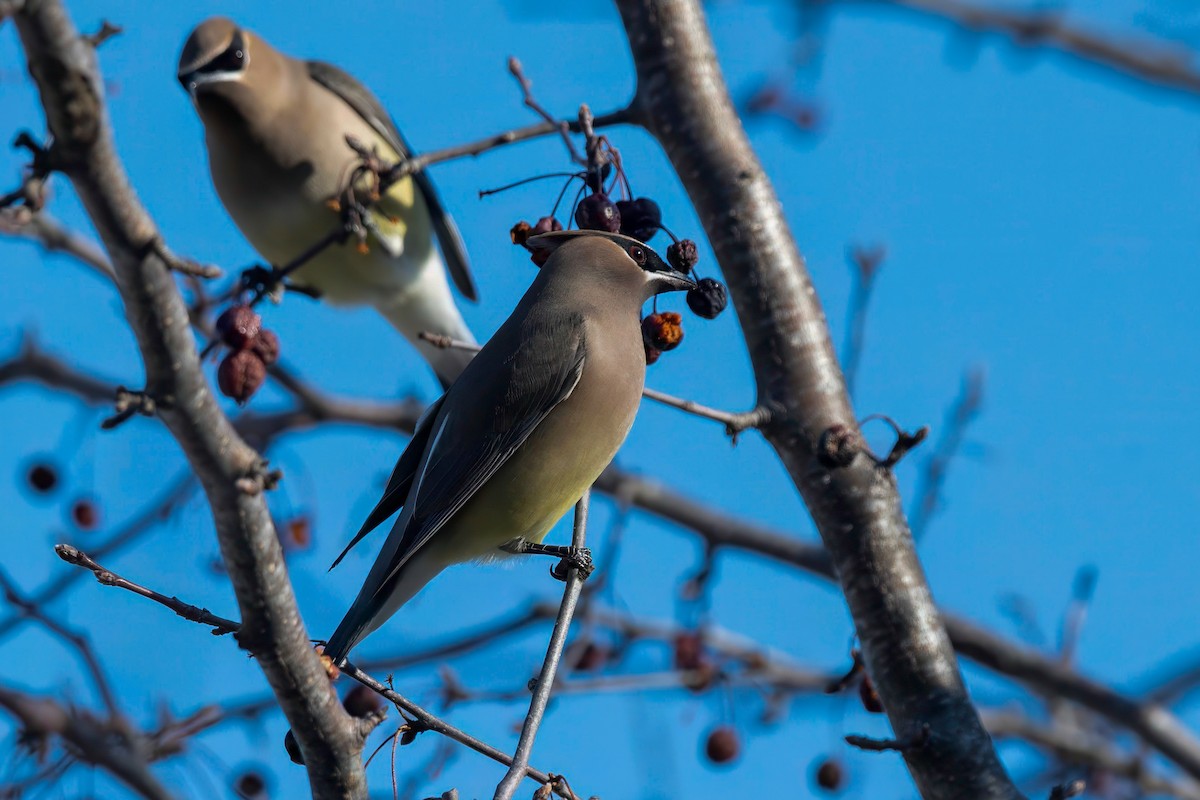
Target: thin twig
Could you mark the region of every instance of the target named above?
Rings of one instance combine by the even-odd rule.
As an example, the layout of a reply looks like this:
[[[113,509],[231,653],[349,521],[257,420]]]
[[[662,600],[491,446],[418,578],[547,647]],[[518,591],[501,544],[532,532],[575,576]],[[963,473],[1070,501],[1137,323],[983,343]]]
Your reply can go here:
[[[981,409],[984,389],[984,372],[977,368],[969,371],[964,376],[961,393],[948,412],[944,431],[921,476],[915,510],[910,514],[911,528],[914,538],[919,540],[939,508],[941,491],[953,459],[959,452],[965,439],[967,431]]]
[[[547,707],[552,692],[559,663],[577,603],[587,574],[573,565],[568,573],[561,604],[540,673],[537,679],[530,705],[510,768],[496,789],[493,800],[511,800],[524,775],[536,736]],[[590,490],[584,493],[576,505],[572,543],[572,547],[579,551],[586,547],[586,531],[590,494]]]
[[[882,246],[867,247],[855,246],[848,251],[848,259],[853,269],[854,280],[847,320],[847,338],[842,357],[843,367],[848,394],[853,396],[858,368],[864,347],[868,305],[886,252]]]

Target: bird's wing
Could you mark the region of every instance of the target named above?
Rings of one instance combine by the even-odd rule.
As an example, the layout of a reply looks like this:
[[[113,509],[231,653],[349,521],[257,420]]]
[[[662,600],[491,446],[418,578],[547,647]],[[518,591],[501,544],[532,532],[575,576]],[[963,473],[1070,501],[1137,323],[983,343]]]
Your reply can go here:
[[[396,463],[387,484],[383,495],[366,519],[357,533],[329,568],[331,570],[339,564],[354,546],[386,519],[401,509],[406,502],[416,473],[429,440],[432,428],[444,398],[444,394],[426,409],[416,423],[412,437]]]
[[[403,158],[407,158],[413,153],[395,123],[376,96],[362,83],[337,66],[319,61],[307,61],[306,65],[310,77],[343,100],[361,117]],[[423,170],[413,175],[413,180],[425,199],[450,275],[460,292],[471,301],[477,300],[477,289],[470,271],[465,244],[455,223],[445,209],[430,176]]]
[[[497,352],[490,360],[486,349],[471,364],[498,364],[487,375],[480,369],[469,371],[455,384],[431,431],[431,444],[410,492],[411,507],[402,536],[385,576],[375,589],[378,594],[402,566],[448,522],[513,455],[548,414],[570,396],[580,379],[586,358],[582,316],[569,315],[538,324],[528,319],[522,331],[522,341],[515,354],[505,359]],[[455,409],[455,399],[469,406]]]

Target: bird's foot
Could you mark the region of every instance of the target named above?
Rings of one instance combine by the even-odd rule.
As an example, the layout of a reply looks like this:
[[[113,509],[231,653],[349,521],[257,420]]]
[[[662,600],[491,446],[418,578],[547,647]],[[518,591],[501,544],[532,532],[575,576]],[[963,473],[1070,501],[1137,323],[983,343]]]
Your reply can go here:
[[[551,545],[519,540],[500,546],[502,550],[514,554],[537,555],[547,555],[560,558],[559,562],[549,571],[556,579],[565,581],[571,569],[577,569],[585,580],[595,569],[590,549],[586,547]]]

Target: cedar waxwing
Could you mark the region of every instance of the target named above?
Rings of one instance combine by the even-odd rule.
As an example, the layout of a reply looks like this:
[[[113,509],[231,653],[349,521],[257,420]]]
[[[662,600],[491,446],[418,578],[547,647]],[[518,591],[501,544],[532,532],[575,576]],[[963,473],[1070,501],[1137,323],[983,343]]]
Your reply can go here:
[[[324,649],[336,663],[448,565],[473,560],[491,560],[512,553],[556,550],[539,546],[548,531],[570,509],[610,462],[631,428],[643,390],[647,362],[640,324],[640,308],[655,294],[695,287],[693,279],[669,266],[647,246],[628,236],[587,230],[550,233],[528,239],[530,246],[552,252],[515,310],[444,395],[426,411],[392,473],[382,499],[334,565],[365,535],[402,507],[401,512],[354,603]]]
[[[264,259],[276,266],[287,264],[341,223],[339,215],[328,203],[338,197],[360,157],[346,144],[348,134],[371,148],[389,165],[410,155],[410,148],[377,98],[362,84],[332,64],[297,60],[278,51],[260,37],[224,18],[212,18],[200,24],[187,39],[179,59],[178,78],[189,93],[204,126],[211,171],[217,192],[236,225]],[[437,348],[417,338],[423,329],[470,343],[474,340],[453,300],[446,278],[446,266],[459,290],[471,301],[477,297],[461,235],[441,204],[430,178],[423,171],[393,184],[369,215],[368,253],[362,254],[353,240],[327,248],[294,273],[295,282],[314,288],[333,304],[371,304],[416,346],[446,386],[455,379],[472,355],[467,351]],[[432,242],[436,234],[446,264]]]

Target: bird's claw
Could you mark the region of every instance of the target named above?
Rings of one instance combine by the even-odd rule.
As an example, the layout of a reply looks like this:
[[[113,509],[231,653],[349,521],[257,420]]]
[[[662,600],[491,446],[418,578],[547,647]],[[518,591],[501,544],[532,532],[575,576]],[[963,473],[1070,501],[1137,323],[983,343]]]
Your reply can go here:
[[[571,569],[578,570],[582,578],[586,580],[594,570],[594,565],[590,549],[586,547],[572,547],[567,548],[567,552],[558,563],[550,569],[551,576],[558,580],[566,581]]]

